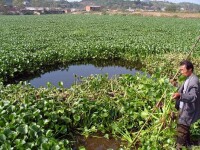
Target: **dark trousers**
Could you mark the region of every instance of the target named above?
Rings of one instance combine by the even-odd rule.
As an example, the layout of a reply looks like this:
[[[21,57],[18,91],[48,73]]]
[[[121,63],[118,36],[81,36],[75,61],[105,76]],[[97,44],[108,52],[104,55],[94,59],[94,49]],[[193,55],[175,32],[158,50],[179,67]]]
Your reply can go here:
[[[190,126],[182,125],[183,124],[178,124],[177,127],[177,135],[176,144],[176,148],[177,150],[181,150],[183,146],[187,147],[190,146]]]

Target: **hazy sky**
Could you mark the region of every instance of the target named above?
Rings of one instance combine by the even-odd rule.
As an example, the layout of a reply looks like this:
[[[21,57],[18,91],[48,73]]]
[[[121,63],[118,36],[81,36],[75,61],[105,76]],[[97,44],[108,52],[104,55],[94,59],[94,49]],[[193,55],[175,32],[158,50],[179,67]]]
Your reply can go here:
[[[177,3],[182,2],[188,2],[200,4],[200,0],[168,0],[168,1]],[[82,1],[80,0],[68,0],[69,2],[76,1]]]
[[[200,4],[200,0],[169,0],[167,1],[179,3],[180,2],[188,2]]]

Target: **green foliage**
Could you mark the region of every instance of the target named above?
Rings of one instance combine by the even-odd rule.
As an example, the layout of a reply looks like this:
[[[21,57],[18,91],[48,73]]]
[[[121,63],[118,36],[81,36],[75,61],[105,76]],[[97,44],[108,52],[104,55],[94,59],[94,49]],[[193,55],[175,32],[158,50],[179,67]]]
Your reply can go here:
[[[13,6],[22,7],[24,6],[23,2],[25,1],[21,0],[13,0],[12,2]]]
[[[153,68],[160,66],[164,63],[171,65],[176,60],[169,60],[169,63],[165,63],[166,56],[162,56],[167,53],[179,54],[181,52],[187,52],[197,35],[199,35],[199,20],[193,19],[186,20],[173,18],[160,18],[128,16],[109,16],[87,15],[56,15],[50,16],[47,15],[43,16],[1,16],[1,22],[0,27],[1,31],[0,42],[0,76],[3,80],[5,82],[14,78],[26,75],[27,76],[32,74],[45,72],[47,68],[60,64],[65,64],[74,61],[89,59],[109,59],[120,58],[133,61],[138,59],[145,65],[154,64]],[[170,73],[175,66],[165,66],[167,70],[163,73]],[[152,66],[146,69],[151,70]]]
[[[157,134],[156,130],[147,137],[149,133],[147,129],[159,125],[159,118],[163,116],[163,111],[168,113],[170,108],[159,110],[152,114],[152,109],[155,105],[167,87],[169,90],[163,100],[166,106],[170,105],[166,103],[170,99],[173,89],[167,79],[163,78],[156,82],[154,77],[150,78],[138,75],[134,76],[130,75],[124,75],[109,81],[108,76],[91,76],[88,78],[83,78],[82,84],[73,86],[69,89],[64,89],[62,86],[61,89],[51,86],[46,89],[35,89],[27,85],[20,84],[7,86],[1,89],[0,102],[0,142],[1,148],[8,147],[19,149],[21,148],[30,149],[48,149],[51,147],[55,147],[55,149],[70,148],[72,144],[69,136],[78,133],[86,136],[99,131],[103,133],[112,133],[113,136],[118,136],[125,140],[129,141],[130,145],[136,133],[140,128],[145,119],[141,112],[145,111],[149,117],[150,114],[154,116],[142,134],[145,134],[138,139],[142,142],[142,148],[146,143],[149,147],[154,145],[156,141],[152,142],[151,139],[153,136],[157,136],[159,141],[162,145],[166,144],[166,138],[170,138],[171,142],[173,137],[167,136],[170,132],[164,128],[161,133]],[[166,124],[168,121],[169,119],[166,118]],[[169,146],[174,143],[170,142]]]
[[[50,16],[19,16],[15,17],[11,16],[1,16],[1,22],[0,26],[1,34],[0,39],[1,43],[0,48],[0,84],[0,141],[1,149],[72,149],[73,144],[72,140],[76,134],[81,134],[86,136],[100,132],[121,138],[129,142],[129,147],[133,146],[135,137],[149,115],[152,117],[145,128],[141,132],[137,140],[140,149],[169,149],[174,146],[174,134],[175,122],[171,119],[170,115],[174,108],[174,104],[171,100],[171,95],[175,90],[169,83],[168,75],[172,75],[176,67],[176,63],[187,51],[193,41],[194,37],[199,34],[199,20],[192,19],[184,20],[180,19],[124,16],[68,15],[56,15]],[[58,65],[80,60],[103,59],[114,59],[119,58],[132,61],[139,60],[146,66],[146,70],[152,74],[151,77],[136,75],[137,76],[125,75],[108,80],[108,76],[91,76],[87,78],[83,78],[82,84],[73,86],[69,89],[65,89],[62,82],[59,83],[60,88],[56,88],[48,83],[48,89],[41,88],[35,89],[29,85],[20,83],[21,84],[3,86],[1,82],[5,83],[11,79],[22,76],[45,72],[47,68]],[[163,94],[163,107],[157,109],[154,113],[152,110]],[[195,53],[195,59],[198,60],[199,53]],[[195,127],[194,133],[200,132]]]
[[[64,135],[67,130],[68,126],[60,124],[59,122],[64,122],[65,117],[63,116],[60,118],[56,118],[59,113],[53,108],[59,107],[56,102],[48,100],[43,100],[45,101],[39,100],[40,101],[34,100],[34,95],[28,95],[35,91],[31,90],[26,94],[24,95],[20,92],[25,92],[22,88],[19,92],[13,94],[18,94],[22,95],[17,99],[9,100],[3,100],[7,97],[1,97],[0,108],[1,115],[0,130],[0,141],[1,149],[5,149],[8,147],[18,149],[50,149],[50,147],[54,149],[69,149],[69,141],[65,139],[59,139],[60,136]],[[11,93],[6,90],[16,88],[14,89],[20,88],[20,84],[16,87],[8,87],[3,93]],[[49,111],[44,111],[47,109]],[[50,106],[49,107],[44,106]]]
[[[166,11],[172,12],[176,12],[177,10],[177,6],[174,4],[170,4],[172,5],[168,5],[166,8]]]
[[[0,0],[0,6],[1,6],[5,5],[5,1],[4,0]]]

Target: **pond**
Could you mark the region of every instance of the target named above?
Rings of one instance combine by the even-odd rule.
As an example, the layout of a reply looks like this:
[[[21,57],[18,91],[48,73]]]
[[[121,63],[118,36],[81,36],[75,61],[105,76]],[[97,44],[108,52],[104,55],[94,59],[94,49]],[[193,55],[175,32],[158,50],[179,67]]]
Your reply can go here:
[[[87,77],[91,75],[101,74],[102,75],[108,74],[109,78],[111,78],[114,76],[124,74],[131,74],[133,75],[137,73],[141,73],[142,74],[141,68],[144,67],[140,61],[125,61],[121,59],[111,59],[109,60],[87,60],[72,62],[65,64],[58,64],[51,66],[44,66],[35,72],[34,73],[26,72],[21,74],[17,74],[14,78],[8,78],[8,81],[4,83],[5,85],[10,84],[16,84],[20,82],[21,81],[26,81],[36,88],[43,87],[47,87],[47,82],[49,82],[53,85],[57,87],[59,87],[59,82],[63,82],[63,86],[66,88],[70,88],[76,81],[77,83],[76,77]]]
[[[47,82],[49,82],[53,85],[59,87],[58,83],[62,80],[64,88],[68,88],[70,87],[74,84],[76,80],[75,76],[81,77],[87,77],[91,75],[101,74],[102,75],[108,74],[109,78],[110,78],[116,75],[125,74],[131,74],[133,75],[137,73],[143,73],[135,68],[139,67],[138,66],[138,61],[137,64],[131,64],[127,62],[120,62],[116,60],[114,61],[105,61],[105,60],[100,62],[94,61],[96,62],[86,62],[80,63],[82,62],[75,63],[63,68],[45,73],[37,77],[27,81],[36,88],[42,87],[46,87],[47,86]],[[129,66],[126,65],[130,64],[129,65]]]

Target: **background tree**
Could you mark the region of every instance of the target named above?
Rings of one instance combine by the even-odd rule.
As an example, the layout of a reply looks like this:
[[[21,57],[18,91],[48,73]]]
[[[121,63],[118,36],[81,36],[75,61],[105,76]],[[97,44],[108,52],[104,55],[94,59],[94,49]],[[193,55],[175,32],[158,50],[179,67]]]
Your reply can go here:
[[[5,5],[5,1],[4,0],[0,0],[0,6],[1,6]]]
[[[177,6],[174,4],[170,4],[172,5],[168,5],[166,8],[166,11],[171,12],[176,12],[177,10]]]
[[[47,1],[45,0],[42,1],[44,2],[41,1],[43,0],[35,0],[31,0],[31,6],[36,7],[40,7],[44,5],[42,4]]]
[[[13,6],[22,7],[24,6],[24,0],[13,0],[12,3]]]

